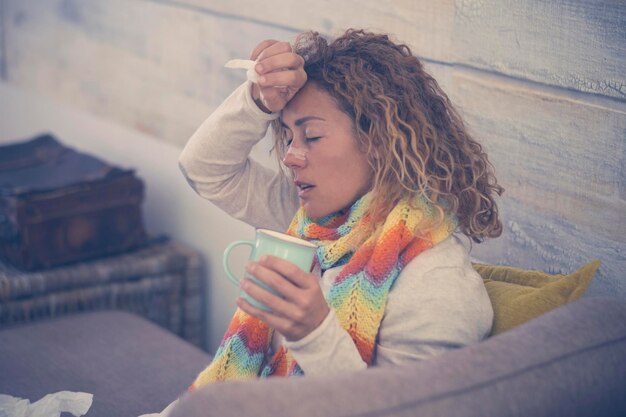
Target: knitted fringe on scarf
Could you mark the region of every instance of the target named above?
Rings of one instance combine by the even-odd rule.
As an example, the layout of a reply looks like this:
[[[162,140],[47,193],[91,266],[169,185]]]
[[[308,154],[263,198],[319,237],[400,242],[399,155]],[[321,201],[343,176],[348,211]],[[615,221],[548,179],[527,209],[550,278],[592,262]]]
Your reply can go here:
[[[343,266],[327,294],[327,302],[335,311],[341,325],[351,336],[362,358],[369,366],[372,362],[376,339],[386,304],[388,292],[401,271],[414,257],[450,236],[457,227],[456,217],[438,212],[425,198],[404,199],[400,201],[389,214],[381,226],[372,232],[367,210],[372,194],[367,194],[353,204],[347,213],[335,214],[316,220],[307,217],[302,208],[297,212],[288,230],[289,234],[303,238],[318,245],[317,260],[323,270]],[[259,320],[238,309],[233,318],[211,364],[197,377],[190,390],[214,381],[251,379],[259,377],[300,375],[304,374],[290,353],[283,346],[269,358],[273,330]]]

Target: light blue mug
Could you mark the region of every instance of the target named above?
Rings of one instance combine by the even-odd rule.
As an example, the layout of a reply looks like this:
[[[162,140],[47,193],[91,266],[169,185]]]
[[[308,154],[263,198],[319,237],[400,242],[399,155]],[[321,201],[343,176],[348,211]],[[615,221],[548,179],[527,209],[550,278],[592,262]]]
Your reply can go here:
[[[252,249],[249,259],[253,261],[258,261],[263,255],[271,255],[282,258],[293,263],[304,271],[308,272],[311,270],[317,247],[316,245],[305,240],[282,233],[265,229],[256,229],[256,237],[255,241],[243,240],[234,241],[226,247],[223,257],[223,267],[230,281],[239,287],[240,279],[230,269],[228,262],[231,250],[237,246],[242,245],[249,245]],[[254,306],[269,311],[270,309],[263,304],[255,300],[242,290],[241,295],[244,299]],[[246,273],[245,276],[256,284],[275,294],[276,292],[250,275]]]

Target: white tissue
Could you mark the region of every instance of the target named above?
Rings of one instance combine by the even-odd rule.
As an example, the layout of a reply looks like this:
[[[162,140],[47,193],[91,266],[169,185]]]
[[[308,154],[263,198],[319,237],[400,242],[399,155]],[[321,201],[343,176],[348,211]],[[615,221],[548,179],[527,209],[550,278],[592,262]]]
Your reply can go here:
[[[255,64],[256,66],[256,61],[241,59],[235,59],[228,61],[225,65],[226,68],[241,69],[247,69],[247,74],[246,72],[247,77],[251,82],[256,83],[258,80],[259,75],[257,73],[254,69]]]
[[[0,417],[59,417],[62,412],[68,412],[77,417],[84,416],[92,405],[93,398],[93,394],[82,392],[60,391],[58,392],[49,394],[37,401],[31,404],[29,400],[2,394],[0,394]]]

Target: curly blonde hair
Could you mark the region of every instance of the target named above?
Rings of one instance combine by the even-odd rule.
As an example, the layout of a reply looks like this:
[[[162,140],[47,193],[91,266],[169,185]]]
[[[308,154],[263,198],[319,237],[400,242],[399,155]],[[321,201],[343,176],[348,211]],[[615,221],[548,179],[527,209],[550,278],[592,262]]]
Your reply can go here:
[[[493,168],[481,146],[468,133],[461,118],[434,78],[425,72],[419,59],[413,55],[407,45],[394,43],[387,35],[351,29],[330,43],[316,32],[306,32],[299,35],[294,43],[293,50],[304,58],[308,81],[332,96],[341,110],[351,117],[359,145],[367,154],[368,161],[373,170],[373,197],[369,212],[375,222],[383,220],[400,198],[409,195],[427,196],[440,212],[453,212],[458,218],[460,231],[476,242],[482,242],[486,237],[498,237],[503,230],[494,196],[501,195],[504,190],[496,181]],[[275,121],[272,125],[279,159],[286,153],[286,146],[280,121]]]

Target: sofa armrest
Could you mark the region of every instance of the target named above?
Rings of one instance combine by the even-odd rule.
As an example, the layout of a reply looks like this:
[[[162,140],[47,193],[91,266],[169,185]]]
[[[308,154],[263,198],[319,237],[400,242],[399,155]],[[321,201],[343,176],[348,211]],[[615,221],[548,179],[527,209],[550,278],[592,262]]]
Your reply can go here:
[[[626,301],[604,298],[584,298],[552,311],[512,330],[477,344],[410,366],[372,369],[334,377],[312,377],[212,384],[182,397],[171,417],[241,416],[252,415],[260,417],[367,416],[461,416],[465,417],[508,416],[609,416],[626,415],[626,398],[623,394],[626,381]]]

